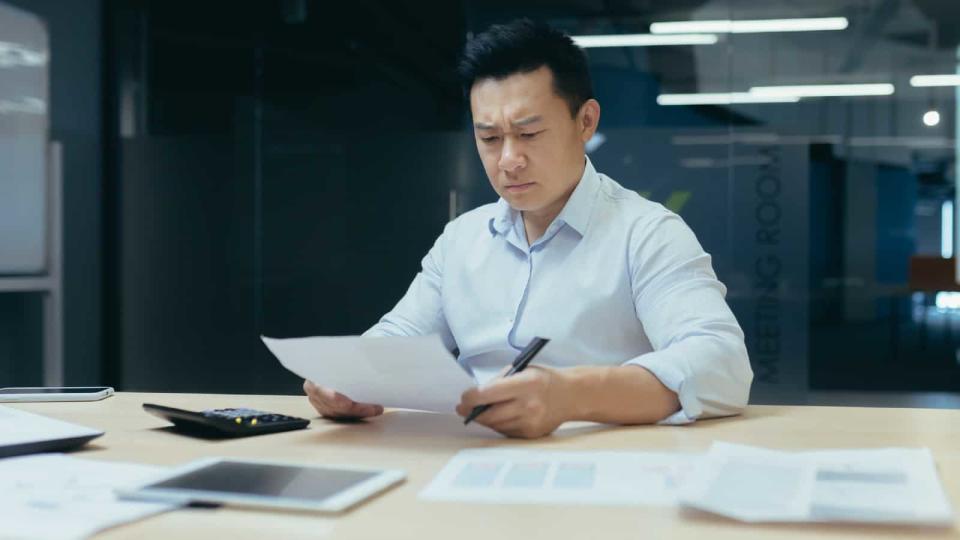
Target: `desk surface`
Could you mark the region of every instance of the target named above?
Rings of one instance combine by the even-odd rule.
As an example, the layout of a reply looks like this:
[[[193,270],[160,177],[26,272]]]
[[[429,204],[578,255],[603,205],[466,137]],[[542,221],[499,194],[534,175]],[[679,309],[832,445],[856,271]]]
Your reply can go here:
[[[207,456],[253,457],[322,463],[341,463],[406,469],[407,482],[341,516],[327,517],[231,509],[183,509],[103,532],[97,539],[142,538],[230,538],[320,538],[355,539],[404,539],[599,538],[606,539],[635,538],[745,539],[754,538],[960,538],[960,528],[933,530],[868,526],[811,525],[746,525],[702,514],[680,516],[680,510],[638,507],[503,506],[419,501],[417,494],[460,448],[503,447],[578,450],[614,449],[704,451],[716,440],[784,449],[926,446],[932,450],[952,504],[960,505],[960,410],[751,406],[742,417],[704,421],[688,426],[611,427],[591,425],[576,426],[539,441],[508,440],[479,426],[463,426],[458,417],[389,410],[384,416],[357,424],[338,424],[318,418],[302,396],[267,396],[121,393],[100,402],[16,404],[19,408],[104,430],[108,433],[73,455],[86,458],[172,465]],[[224,407],[250,407],[315,419],[308,430],[217,442],[182,437],[163,429],[168,424],[140,410],[144,401],[197,410]]]

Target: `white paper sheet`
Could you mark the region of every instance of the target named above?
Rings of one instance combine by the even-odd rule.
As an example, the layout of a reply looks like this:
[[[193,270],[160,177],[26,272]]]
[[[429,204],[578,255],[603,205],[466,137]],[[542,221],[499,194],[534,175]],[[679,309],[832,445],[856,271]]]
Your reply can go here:
[[[669,505],[675,504],[679,484],[693,458],[690,454],[674,453],[598,451],[589,452],[477,449],[460,451],[419,495],[425,500],[509,504]]]
[[[416,409],[453,414],[463,392],[477,384],[444,347],[438,335],[416,337],[316,337],[281,339],[262,337],[265,344],[288,370],[319,385],[334,389],[359,402],[379,404],[387,407]]]
[[[938,478],[930,450],[890,448],[885,449],[784,452],[724,443],[716,443],[688,477],[680,495],[681,504],[748,522],[858,522],[952,526],[953,513]]]
[[[101,434],[101,431],[20,410],[12,407],[0,406],[0,446],[46,441],[56,439],[78,437]]]
[[[160,468],[150,466],[89,460],[56,454],[41,454],[0,460],[0,537],[7,539],[61,540],[86,538],[101,530],[174,508],[174,505],[120,501],[113,494],[114,489],[133,485],[157,474]]]

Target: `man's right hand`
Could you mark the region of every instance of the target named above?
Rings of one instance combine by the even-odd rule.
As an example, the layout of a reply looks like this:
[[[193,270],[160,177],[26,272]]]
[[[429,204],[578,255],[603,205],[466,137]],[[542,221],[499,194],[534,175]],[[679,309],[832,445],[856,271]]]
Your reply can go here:
[[[380,405],[355,402],[346,396],[330,389],[319,386],[306,379],[303,386],[305,392],[314,408],[324,417],[335,419],[353,419],[371,417],[381,415],[385,409]]]

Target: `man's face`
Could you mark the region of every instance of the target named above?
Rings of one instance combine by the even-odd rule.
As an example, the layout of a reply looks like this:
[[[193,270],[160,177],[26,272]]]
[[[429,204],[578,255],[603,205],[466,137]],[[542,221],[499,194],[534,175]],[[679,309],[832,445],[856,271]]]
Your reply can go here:
[[[531,72],[514,74],[500,80],[490,78],[479,80],[471,87],[470,98],[476,144],[486,173],[495,191],[515,209],[536,214],[556,214],[563,206],[582,175],[584,164],[584,145],[595,130],[596,118],[590,118],[593,108],[585,114],[583,106],[576,117],[572,116],[568,104],[554,92],[552,72],[545,66]]]

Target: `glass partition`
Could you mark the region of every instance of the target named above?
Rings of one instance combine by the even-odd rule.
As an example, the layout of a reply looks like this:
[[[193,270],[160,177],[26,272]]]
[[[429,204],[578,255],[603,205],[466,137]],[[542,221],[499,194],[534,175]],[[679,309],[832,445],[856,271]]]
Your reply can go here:
[[[876,403],[868,392],[957,392],[956,311],[960,306],[954,268],[957,129],[957,62],[960,10],[949,0],[795,2],[746,0],[618,4],[599,2],[261,2],[248,4],[111,2],[117,137],[123,141],[117,181],[119,304],[112,307],[124,315],[116,336],[118,385],[132,389],[298,392],[298,383],[257,343],[260,333],[278,336],[359,334],[397,301],[418,269],[420,260],[450,217],[495,199],[475,154],[467,107],[452,73],[465,39],[492,24],[523,16],[544,20],[578,37],[643,34],[643,46],[590,47],[587,52],[602,113],[600,131],[587,149],[598,170],[681,215],[711,254],[746,337],[756,378],[752,398],[757,403],[826,403],[842,392]]]

